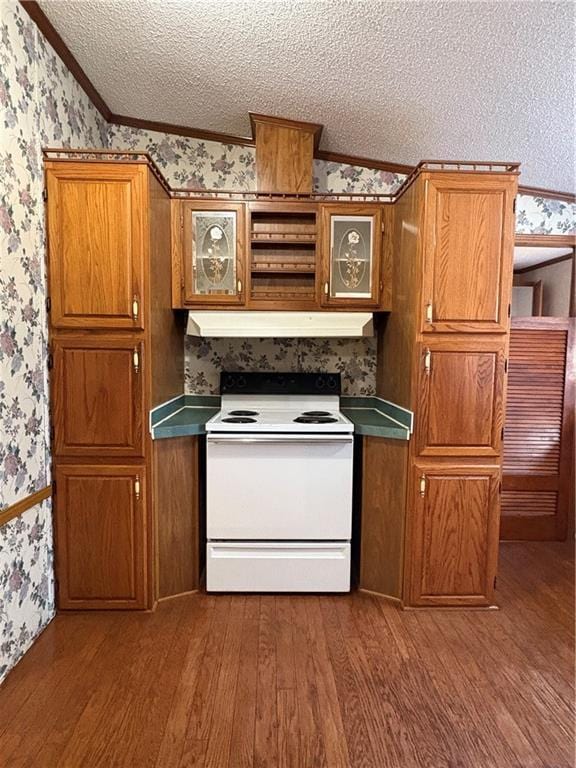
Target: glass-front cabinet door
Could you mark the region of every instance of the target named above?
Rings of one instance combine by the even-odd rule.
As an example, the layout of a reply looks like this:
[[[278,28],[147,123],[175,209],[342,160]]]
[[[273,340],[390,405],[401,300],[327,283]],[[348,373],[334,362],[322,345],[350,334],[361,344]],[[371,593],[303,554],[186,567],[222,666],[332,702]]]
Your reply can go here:
[[[379,276],[381,244],[381,212],[379,206],[369,205],[342,205],[322,206],[322,235],[323,269],[322,303],[326,305],[357,306],[376,306],[379,302]]]
[[[245,212],[244,205],[240,203],[232,203],[216,201],[191,201],[181,203],[181,217],[183,241],[182,250],[184,270],[183,278],[184,304],[244,304],[245,224]]]

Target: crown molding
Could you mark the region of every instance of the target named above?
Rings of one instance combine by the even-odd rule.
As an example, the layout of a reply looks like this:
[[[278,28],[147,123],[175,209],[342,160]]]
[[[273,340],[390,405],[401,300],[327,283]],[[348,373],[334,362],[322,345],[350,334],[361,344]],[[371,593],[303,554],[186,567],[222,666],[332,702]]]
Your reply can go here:
[[[516,246],[523,247],[561,247],[576,248],[576,234],[516,234],[514,242]]]
[[[576,194],[573,193],[560,191],[537,187],[523,186],[519,186],[518,191],[519,194],[537,197],[544,197],[550,199],[557,199],[572,203],[576,203]]]
[[[21,5],[53,48],[104,119],[109,123],[112,113],[108,106],[94,86],[66,44],[36,1],[30,0],[20,0]]]
[[[525,274],[535,270],[558,264],[568,260],[573,261],[574,259],[574,251],[562,255],[546,261],[542,261],[523,268],[514,270],[514,274]]]
[[[398,174],[409,175],[414,171],[416,166],[366,158],[352,155],[328,151],[319,150],[315,154],[316,159],[343,164],[376,169]]]
[[[110,123],[204,140],[243,146],[255,146],[255,137],[239,137],[234,135],[190,127],[114,114],[96,89],[68,47],[39,5],[35,0],[19,0],[22,6],[54,49],[105,120]],[[253,127],[253,118],[260,117],[269,121],[279,120],[284,123],[288,122],[297,127],[316,128],[314,158],[326,161],[408,175],[412,174],[417,166],[372,159],[328,151],[319,150],[317,146],[323,126],[319,124],[296,121],[287,121],[283,119],[249,113]],[[519,193],[534,196],[539,196],[571,202],[576,202],[576,194],[537,187],[519,186]]]
[[[212,141],[224,144],[232,144],[244,146],[255,146],[255,141],[253,137],[239,137],[235,135],[162,122],[146,120],[123,115],[111,114],[108,122],[115,124],[138,128],[145,130],[168,133],[175,135],[201,139],[207,141]]]

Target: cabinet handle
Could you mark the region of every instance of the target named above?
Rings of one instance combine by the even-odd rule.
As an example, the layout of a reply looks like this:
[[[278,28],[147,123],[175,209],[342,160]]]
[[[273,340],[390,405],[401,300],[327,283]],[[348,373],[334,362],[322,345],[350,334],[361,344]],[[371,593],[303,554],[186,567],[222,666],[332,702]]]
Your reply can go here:
[[[431,351],[430,349],[426,349],[424,355],[424,368],[426,375],[430,375],[431,367]]]
[[[133,297],[132,309],[133,319],[134,321],[138,320],[139,314],[139,300],[137,296]]]
[[[419,492],[421,497],[425,497],[426,485],[426,477],[425,475],[421,475],[420,479],[419,488]]]
[[[238,294],[241,294],[242,292],[242,282],[241,280],[237,280],[237,290]]]
[[[327,295],[329,294],[329,283],[327,280],[324,285],[324,294]]]
[[[137,475],[134,482],[134,490],[136,501],[140,501],[140,479],[139,475]]]
[[[428,323],[432,323],[433,321],[433,306],[431,301],[428,301],[426,305],[426,322]]]
[[[383,290],[383,284],[382,280],[379,284],[379,286],[380,294]]]
[[[137,375],[139,372],[140,368],[139,353],[137,349],[134,349],[133,354],[133,365],[134,371]]]

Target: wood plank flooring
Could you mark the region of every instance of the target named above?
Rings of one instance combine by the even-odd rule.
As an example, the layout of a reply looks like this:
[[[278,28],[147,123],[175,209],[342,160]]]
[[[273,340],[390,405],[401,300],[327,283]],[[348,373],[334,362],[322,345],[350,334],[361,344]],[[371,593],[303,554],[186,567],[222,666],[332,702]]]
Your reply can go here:
[[[574,567],[573,544],[542,543],[502,544],[498,588],[499,611],[402,611],[378,598],[358,593],[347,596],[218,596],[194,595],[163,603],[154,614],[79,614],[58,616],[0,688],[0,767],[5,768],[187,768],[192,766],[282,768],[570,768],[574,767]]]

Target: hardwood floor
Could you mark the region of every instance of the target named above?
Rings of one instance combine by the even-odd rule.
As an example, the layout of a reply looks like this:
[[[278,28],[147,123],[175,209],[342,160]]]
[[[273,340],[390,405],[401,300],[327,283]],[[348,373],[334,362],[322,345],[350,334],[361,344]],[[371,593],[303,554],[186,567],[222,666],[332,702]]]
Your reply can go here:
[[[573,762],[574,561],[572,544],[502,544],[497,595],[502,611],[401,611],[378,598],[358,593],[348,596],[190,596],[163,603],[154,614],[82,614],[58,616],[0,688],[0,766],[4,768],[183,767],[194,766],[337,768],[572,768]]]

